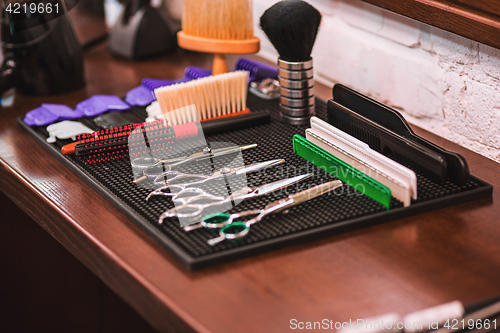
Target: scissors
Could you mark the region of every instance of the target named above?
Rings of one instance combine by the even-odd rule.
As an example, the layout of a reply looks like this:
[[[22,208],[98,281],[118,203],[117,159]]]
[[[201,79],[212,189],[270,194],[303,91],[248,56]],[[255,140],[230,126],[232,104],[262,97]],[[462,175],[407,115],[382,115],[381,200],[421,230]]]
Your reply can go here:
[[[250,226],[262,220],[267,215],[283,211],[291,207],[320,196],[343,185],[340,180],[334,180],[329,182],[321,184],[279,200],[270,203],[262,209],[244,211],[229,215],[227,213],[219,214],[213,214],[204,219],[208,227],[211,223],[221,225],[228,221],[219,231],[219,236],[208,240],[207,243],[212,246],[217,244],[227,239],[232,240],[239,239],[249,234]],[[257,216],[245,222],[233,222],[235,219],[250,215],[257,215]]]
[[[145,180],[149,177],[156,177],[160,174],[155,174],[153,168],[162,165],[162,172],[171,170],[175,167],[183,164],[215,157],[238,152],[257,147],[257,144],[248,144],[250,145],[232,146],[223,148],[213,149],[206,147],[201,151],[188,156],[184,156],[167,160],[155,158],[142,158],[144,157],[133,159],[131,162],[132,167],[143,169],[143,175],[133,181],[136,184]]]
[[[157,195],[161,195],[171,197],[172,201],[180,202],[182,205],[186,205],[194,201],[205,199],[207,200],[220,201],[224,200],[226,198],[223,196],[218,196],[211,194],[200,188],[194,187],[181,188],[171,184],[170,189],[176,188],[181,190],[178,192],[163,192],[164,189],[167,189],[167,187],[163,187],[155,190],[148,194],[145,201],[147,201],[153,196]]]
[[[159,223],[163,223],[163,219],[170,217],[187,218],[195,217],[202,213],[206,208],[210,207],[257,197],[262,196],[289,186],[312,176],[312,173],[305,174],[277,181],[254,188],[246,186],[239,190],[232,193],[229,197],[220,199],[205,192],[188,198],[182,205],[170,209],[161,214],[159,219]],[[185,231],[189,231],[203,227],[204,226],[201,222],[183,227]],[[194,202],[208,199],[213,201],[208,203],[200,204],[192,203]]]
[[[165,184],[165,185],[151,192],[148,196],[153,195],[163,195],[162,191],[170,188],[185,189],[193,185],[198,185],[213,180],[222,178],[227,176],[244,174],[257,171],[278,165],[284,162],[284,159],[276,159],[263,162],[259,162],[248,165],[235,168],[224,167],[210,175],[198,174],[188,174],[173,170],[167,171],[155,178],[154,183],[157,184]],[[185,178],[198,178],[199,180],[181,183],[172,183]],[[161,181],[159,180],[166,176],[168,181]]]

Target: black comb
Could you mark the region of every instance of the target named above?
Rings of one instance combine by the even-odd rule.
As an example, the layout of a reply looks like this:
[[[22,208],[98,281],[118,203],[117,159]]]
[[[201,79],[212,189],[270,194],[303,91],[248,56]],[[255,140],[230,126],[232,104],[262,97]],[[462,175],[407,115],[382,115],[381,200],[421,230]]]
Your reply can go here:
[[[441,155],[431,150],[385,128],[367,118],[366,118],[330,99],[327,104],[327,110],[328,122],[340,129],[366,143],[373,149],[393,159],[398,162],[411,167],[432,179],[439,182],[444,182],[447,178],[447,167],[445,158]]]
[[[464,157],[457,153],[445,149],[415,134],[403,116],[397,111],[381,103],[345,86],[337,83],[333,88],[333,98],[336,102],[357,113],[383,126],[396,133],[441,155],[446,159],[447,165],[447,174],[450,180],[460,185],[465,185],[469,179],[469,170],[467,162]]]

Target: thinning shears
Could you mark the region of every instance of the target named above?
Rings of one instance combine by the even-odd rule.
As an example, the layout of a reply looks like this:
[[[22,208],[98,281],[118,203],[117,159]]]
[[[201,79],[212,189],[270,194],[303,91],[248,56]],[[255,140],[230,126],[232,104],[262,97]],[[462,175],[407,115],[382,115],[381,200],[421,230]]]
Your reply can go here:
[[[232,240],[238,239],[247,235],[252,225],[262,220],[267,215],[272,214],[286,210],[294,206],[322,195],[344,185],[340,180],[334,180],[329,182],[314,186],[308,189],[268,204],[262,209],[244,211],[230,215],[226,213],[213,214],[204,218],[206,225],[210,228],[210,223],[215,221],[213,228],[218,228],[214,225],[221,225],[225,223],[219,231],[219,236],[208,240],[208,244],[212,246],[217,244],[227,239]],[[234,220],[244,216],[256,215],[257,216],[245,222],[234,222]]]
[[[161,177],[167,176],[167,181],[160,182],[164,185],[150,192],[146,199],[148,199],[154,195],[167,195],[164,190],[175,188],[173,189],[185,190],[194,185],[200,185],[206,182],[232,175],[240,175],[261,170],[278,165],[284,162],[284,159],[276,159],[263,162],[259,162],[248,165],[235,168],[225,167],[215,172],[211,175],[197,174],[188,174],[173,170],[165,172]],[[184,182],[175,182],[184,179],[192,179],[194,178],[199,180]]]
[[[188,156],[183,156],[176,158],[169,159],[147,158],[137,158],[132,160],[131,163],[132,167],[137,168],[142,170],[143,175],[132,181],[136,184],[145,180],[148,178],[154,177],[158,179],[162,177],[163,173],[171,171],[175,167],[184,164],[230,154],[257,147],[257,144],[248,144],[250,145],[233,146],[215,149],[211,149],[210,147],[206,147],[201,151]],[[155,168],[157,168],[161,166],[161,173],[154,173]]]
[[[230,196],[223,198],[206,193],[199,192],[192,196],[183,198],[184,204],[177,206],[166,211],[160,215],[159,223],[162,223],[165,218],[173,217],[184,218],[189,218],[198,216],[207,208],[215,206],[221,206],[227,203],[236,202],[265,195],[299,182],[313,175],[310,173],[280,180],[253,188],[247,186],[237,191],[233,192]],[[204,226],[202,222],[183,227],[185,231],[190,231]],[[208,200],[212,200],[212,202],[204,203],[196,203],[196,201],[205,201]]]

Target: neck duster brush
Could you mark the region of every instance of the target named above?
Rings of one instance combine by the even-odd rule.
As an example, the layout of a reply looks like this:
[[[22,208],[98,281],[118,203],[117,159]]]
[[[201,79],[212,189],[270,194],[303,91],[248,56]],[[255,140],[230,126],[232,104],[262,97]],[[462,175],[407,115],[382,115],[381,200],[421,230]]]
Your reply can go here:
[[[225,54],[246,54],[259,52],[260,46],[260,40],[253,33],[252,0],[183,0],[182,29],[177,36],[179,46],[185,49],[202,52],[210,53],[214,53],[214,59],[212,69],[212,74],[215,75],[228,72]]]
[[[307,124],[311,116],[315,114],[314,108],[313,73],[311,53],[321,21],[321,14],[312,6],[303,0],[285,0],[275,4],[265,11],[260,20],[260,26],[279,54],[278,66],[280,89],[280,106],[282,119],[292,124],[299,125]]]
[[[171,126],[179,125],[193,122],[197,122],[250,113],[246,105],[249,72],[245,71],[236,71],[214,76],[210,76],[186,82],[158,88],[153,91],[161,108],[163,114]]]

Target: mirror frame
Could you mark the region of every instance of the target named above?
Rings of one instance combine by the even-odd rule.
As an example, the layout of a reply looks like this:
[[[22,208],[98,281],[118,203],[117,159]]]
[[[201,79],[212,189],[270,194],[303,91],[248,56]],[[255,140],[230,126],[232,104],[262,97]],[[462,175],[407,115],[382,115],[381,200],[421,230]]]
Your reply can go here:
[[[500,1],[496,0],[387,0],[363,0],[363,1],[430,25],[462,36],[493,47],[500,50]]]

